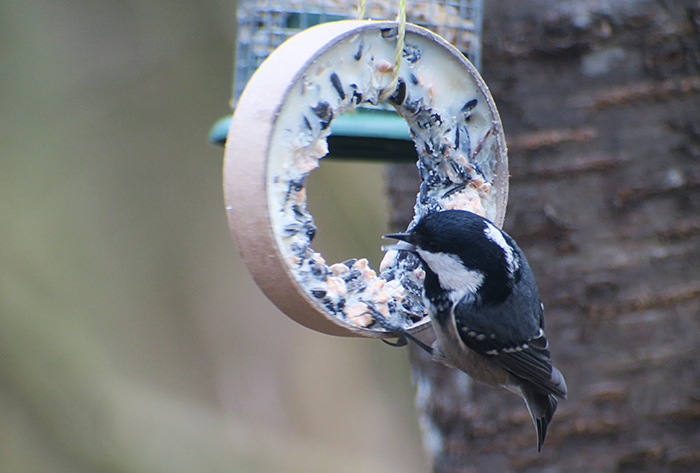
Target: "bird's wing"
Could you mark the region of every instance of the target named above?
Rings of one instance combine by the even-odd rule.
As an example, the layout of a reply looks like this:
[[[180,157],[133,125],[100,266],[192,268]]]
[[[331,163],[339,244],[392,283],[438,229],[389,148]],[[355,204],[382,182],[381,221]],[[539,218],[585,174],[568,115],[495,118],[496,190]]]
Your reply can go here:
[[[475,310],[469,304],[458,304],[455,308],[455,324],[461,339],[467,347],[498,364],[514,375],[530,382],[534,388],[546,394],[554,394],[561,397],[566,397],[566,388],[560,373],[552,367],[551,360],[540,311],[530,317],[514,321],[509,312],[509,304]]]

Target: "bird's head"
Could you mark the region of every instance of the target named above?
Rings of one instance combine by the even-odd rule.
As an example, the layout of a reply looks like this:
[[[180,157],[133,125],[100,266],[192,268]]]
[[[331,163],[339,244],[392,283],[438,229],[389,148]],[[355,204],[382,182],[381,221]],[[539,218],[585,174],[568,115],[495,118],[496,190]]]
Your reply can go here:
[[[409,232],[389,234],[384,237],[401,240],[392,249],[416,252],[427,268],[435,274],[444,290],[457,290],[481,293],[482,299],[499,301],[507,297],[520,274],[521,254],[513,240],[500,230],[491,222],[471,212],[459,210],[449,210],[428,213]]]

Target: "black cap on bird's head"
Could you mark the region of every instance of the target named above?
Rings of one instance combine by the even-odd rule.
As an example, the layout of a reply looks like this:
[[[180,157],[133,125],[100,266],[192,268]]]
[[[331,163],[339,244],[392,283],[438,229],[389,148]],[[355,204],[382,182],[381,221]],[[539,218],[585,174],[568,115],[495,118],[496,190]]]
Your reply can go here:
[[[496,229],[489,221],[471,212],[460,210],[447,210],[436,212],[431,212],[424,216],[409,232],[388,234],[383,237],[398,239],[401,243],[386,248],[417,252],[419,249],[433,253],[448,253],[461,257],[467,267],[473,267],[468,262],[488,257],[490,252],[501,250],[498,246],[494,247],[492,240],[486,239],[484,231],[490,226]]]
[[[501,300],[506,297],[515,281],[520,275],[521,253],[513,240],[488,220],[471,212],[460,210],[447,210],[427,213],[409,232],[389,234],[384,237],[401,240],[399,244],[391,245],[384,248],[416,252],[429,266],[430,255],[443,255],[458,259],[466,269],[476,271],[484,275],[485,279],[483,289],[489,292],[494,300]]]

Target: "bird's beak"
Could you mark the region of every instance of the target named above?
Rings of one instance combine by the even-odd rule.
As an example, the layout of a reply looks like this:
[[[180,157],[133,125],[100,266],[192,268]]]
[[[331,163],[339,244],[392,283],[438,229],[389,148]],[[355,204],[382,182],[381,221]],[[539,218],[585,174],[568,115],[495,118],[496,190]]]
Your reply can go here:
[[[417,251],[417,247],[407,241],[411,239],[412,235],[411,233],[395,233],[393,234],[388,234],[383,236],[383,238],[388,239],[396,239],[400,242],[390,245],[381,246],[383,251],[395,250],[399,250],[415,252]]]

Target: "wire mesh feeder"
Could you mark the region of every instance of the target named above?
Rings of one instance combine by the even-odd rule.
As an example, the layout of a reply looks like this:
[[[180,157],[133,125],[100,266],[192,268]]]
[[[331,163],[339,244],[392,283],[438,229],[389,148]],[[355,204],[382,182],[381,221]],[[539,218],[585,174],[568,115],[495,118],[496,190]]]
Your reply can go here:
[[[238,15],[238,39],[234,91],[234,103],[240,95],[249,79],[264,59],[286,39],[303,30],[320,23],[356,18],[358,2],[345,0],[239,0]],[[408,22],[422,26],[441,36],[458,48],[479,70],[480,66],[480,44],[483,10],[483,0],[407,0],[406,10]],[[367,0],[364,18],[379,20],[394,20],[398,11],[398,0]]]
[[[239,0],[238,13],[238,35],[232,104],[234,108],[249,79],[266,58],[287,39],[303,30],[321,23],[357,18],[357,1],[343,0]],[[328,141],[330,151],[328,158],[344,158],[376,161],[415,162],[417,157],[407,125],[387,104],[381,103],[377,106],[361,105],[352,113],[342,114],[331,123],[332,133]],[[482,12],[483,0],[406,0],[407,21],[429,29],[451,43],[467,57],[478,69],[480,64]],[[394,20],[399,9],[399,0],[367,0],[364,18],[378,20]],[[231,115],[216,121],[210,132],[209,142],[224,145],[228,133]]]

